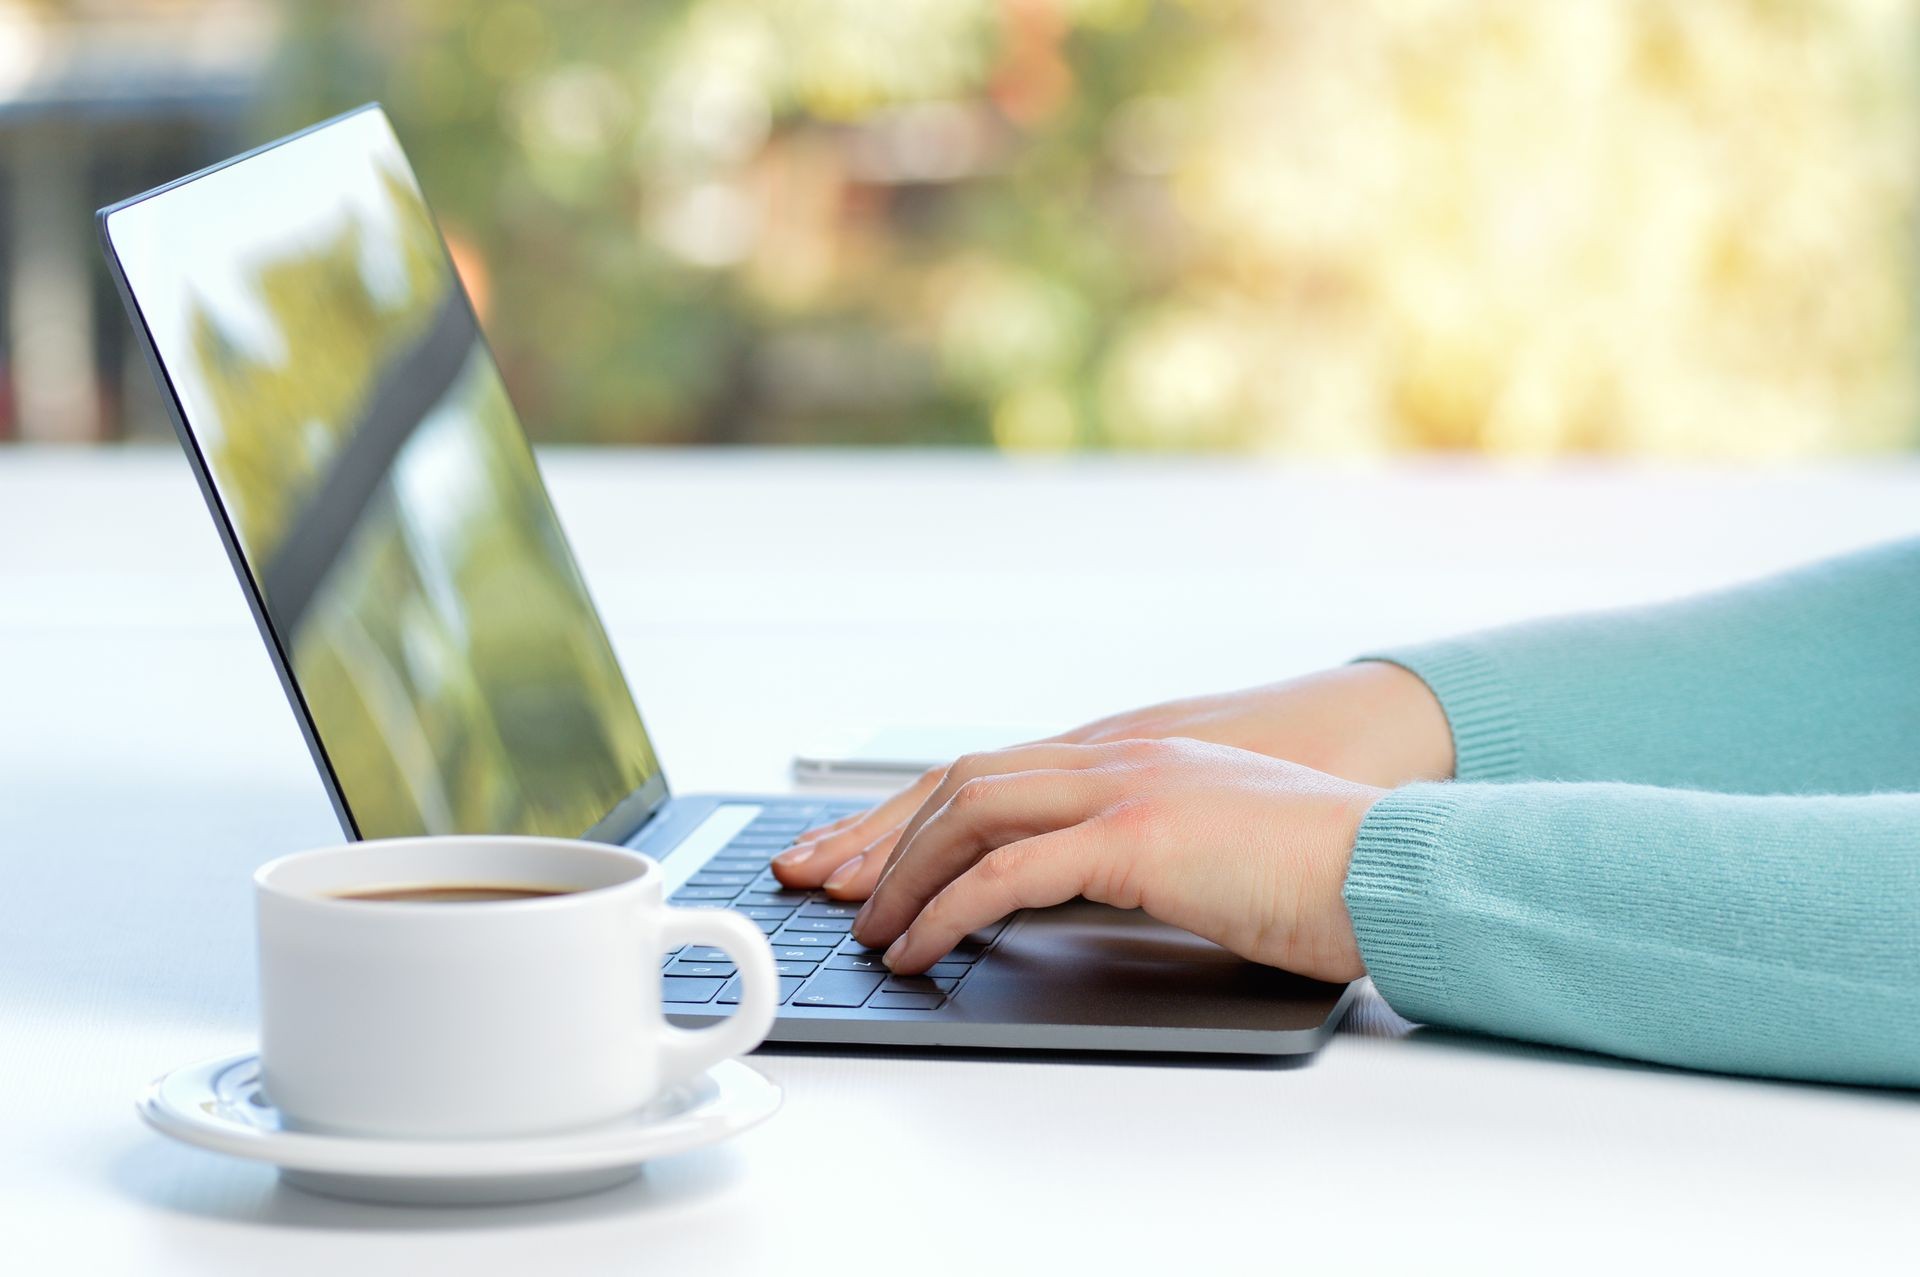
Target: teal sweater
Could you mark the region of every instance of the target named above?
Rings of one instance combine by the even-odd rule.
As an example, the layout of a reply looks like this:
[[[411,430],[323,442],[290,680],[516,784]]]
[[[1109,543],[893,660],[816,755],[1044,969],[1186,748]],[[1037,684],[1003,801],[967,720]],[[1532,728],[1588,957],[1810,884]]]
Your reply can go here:
[[[1857,1083],[1920,1086],[1920,540],[1886,546],[1704,597],[1638,609],[1550,620],[1363,658],[1391,661],[1421,676],[1441,702],[1455,737],[1456,781],[1397,789],[1372,808],[1358,837],[1344,892],[1367,966],[1381,995],[1408,1019],[1707,1069]]]

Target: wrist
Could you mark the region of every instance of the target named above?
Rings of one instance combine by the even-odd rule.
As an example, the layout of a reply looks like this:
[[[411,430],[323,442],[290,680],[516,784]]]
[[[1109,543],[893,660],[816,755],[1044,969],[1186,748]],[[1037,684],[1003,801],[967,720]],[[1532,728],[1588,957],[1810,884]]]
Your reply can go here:
[[[1351,981],[1367,974],[1350,912],[1344,898],[1345,883],[1362,826],[1373,806],[1392,791],[1386,788],[1355,783],[1341,784],[1326,812],[1310,872],[1313,879],[1304,898],[1309,903],[1295,923],[1293,944],[1285,964],[1289,970],[1331,982]]]
[[[1428,685],[1410,669],[1387,661],[1368,659],[1341,668],[1347,712],[1350,716],[1350,755],[1346,770],[1335,773],[1372,785],[1388,788],[1415,782],[1453,779],[1455,769],[1454,743],[1450,723],[1440,701]]]

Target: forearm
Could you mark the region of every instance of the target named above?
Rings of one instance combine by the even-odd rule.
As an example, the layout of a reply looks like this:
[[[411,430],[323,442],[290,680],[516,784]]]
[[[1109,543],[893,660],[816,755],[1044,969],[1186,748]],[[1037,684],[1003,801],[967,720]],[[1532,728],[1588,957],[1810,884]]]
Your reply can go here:
[[[1412,785],[1376,803],[1360,828],[1344,892],[1362,955],[1379,991],[1398,1011],[1414,1020],[1699,1068],[1834,1081],[1920,1086],[1920,795],[1746,797],[1610,784]]]
[[[1654,606],[1547,620],[1421,646],[1380,652],[1363,659],[1392,662],[1418,675],[1438,698],[1450,725],[1460,780],[1613,780],[1741,793],[1920,790],[1920,539],[1869,550],[1709,595]]]

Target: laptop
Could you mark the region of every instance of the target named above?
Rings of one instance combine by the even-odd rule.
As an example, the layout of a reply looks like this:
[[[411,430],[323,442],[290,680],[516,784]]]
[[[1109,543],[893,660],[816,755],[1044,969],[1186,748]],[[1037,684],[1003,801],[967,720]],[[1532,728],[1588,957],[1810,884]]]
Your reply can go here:
[[[1310,1051],[1332,1032],[1353,991],[1256,965],[1142,914],[1081,902],[1021,914],[972,936],[926,976],[894,977],[848,934],[854,907],[780,885],[767,862],[807,828],[861,809],[857,801],[774,795],[674,795],[546,493],[536,463],[437,226],[385,113],[372,104],[99,212],[99,230],[115,281],[342,827],[351,839],[476,832],[580,837],[628,847],[659,860],[674,904],[739,909],[765,932],[780,966],[782,1003],[772,1041],[949,1048],[1294,1054]],[[692,947],[661,956],[669,1014],[689,1026],[728,1014],[737,986],[723,953]]]

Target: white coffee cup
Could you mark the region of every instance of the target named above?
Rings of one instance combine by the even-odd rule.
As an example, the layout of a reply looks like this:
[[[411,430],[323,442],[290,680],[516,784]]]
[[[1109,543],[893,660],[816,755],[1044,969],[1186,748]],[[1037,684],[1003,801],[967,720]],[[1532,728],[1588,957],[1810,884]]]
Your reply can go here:
[[[662,869],[649,858],[601,844],[531,837],[457,836],[370,841],[285,856],[256,872],[264,1091],[290,1127],[308,1131],[411,1138],[509,1137],[586,1127],[631,1113],[669,1087],[761,1042],[774,1019],[779,981],[769,945],[752,920],[727,910],[671,908],[663,902]],[[732,959],[742,983],[738,1008],[714,1027],[688,1031],[665,1022],[661,1009],[661,956],[688,943],[719,947]],[[348,899],[345,895],[483,884],[557,892],[537,897],[459,903]]]

